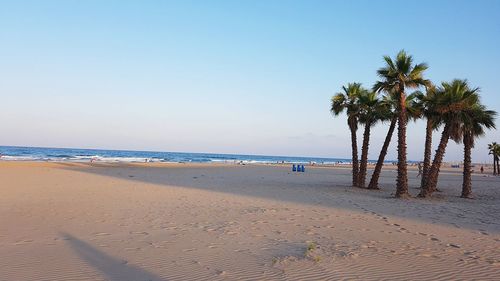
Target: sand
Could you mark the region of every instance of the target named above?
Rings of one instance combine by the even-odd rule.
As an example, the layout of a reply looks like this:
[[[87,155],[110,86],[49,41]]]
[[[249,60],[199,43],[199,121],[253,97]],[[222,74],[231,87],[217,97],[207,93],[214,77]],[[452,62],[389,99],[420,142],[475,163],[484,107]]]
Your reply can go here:
[[[455,173],[445,173],[440,176],[440,187],[443,191],[430,200],[417,199],[401,200],[393,198],[395,170],[384,170],[381,179],[381,191],[360,190],[349,186],[351,176],[349,169],[335,168],[307,167],[305,173],[291,173],[288,167],[259,165],[144,164],[140,165],[13,162],[0,162],[0,280],[110,280],[115,281],[134,280],[500,280],[500,178],[473,175],[474,200],[460,198],[461,176]],[[416,196],[418,183],[415,171],[409,171],[411,192]]]

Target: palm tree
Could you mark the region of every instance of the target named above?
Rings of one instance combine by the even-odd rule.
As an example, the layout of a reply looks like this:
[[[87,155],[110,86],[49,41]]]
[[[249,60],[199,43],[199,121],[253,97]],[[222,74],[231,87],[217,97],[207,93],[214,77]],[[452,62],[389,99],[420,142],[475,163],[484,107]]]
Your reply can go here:
[[[381,121],[386,121],[390,120],[390,125],[376,164],[369,183],[368,189],[379,189],[378,182],[387,151],[397,122],[397,114],[394,109],[395,109],[395,102],[394,97],[388,94],[384,96],[380,103],[381,103],[380,110],[381,117]]]
[[[489,154],[493,156],[493,167],[494,171],[493,172],[494,175],[498,174],[497,167],[500,154],[496,151],[500,150],[500,145],[495,142],[490,143],[492,144],[488,144]]]
[[[360,94],[358,98],[358,102],[360,110],[360,115],[359,119],[360,123],[364,124],[364,128],[362,150],[360,166],[359,172],[358,187],[365,188],[366,180],[367,169],[368,153],[371,128],[379,121],[384,118],[383,114],[386,113],[382,111],[384,105],[380,101],[378,97],[376,92],[371,92],[365,91]]]
[[[441,91],[436,91],[436,89],[433,85],[428,87],[426,93],[424,94],[420,92],[417,93],[418,105],[421,109],[422,116],[426,119],[426,128],[425,143],[422,174],[421,181],[421,189],[425,186],[431,162],[432,139],[432,135],[433,131],[438,129],[441,125],[441,121],[440,114],[436,112],[435,107]]]
[[[496,158],[497,175],[500,174],[500,145],[497,145],[494,150],[495,151],[493,151]]]
[[[421,197],[429,197],[436,189],[440,167],[445,153],[446,147],[450,138],[457,139],[460,134],[460,115],[469,110],[475,105],[479,103],[478,88],[472,89],[469,86],[466,80],[462,80],[455,79],[451,83],[443,82],[441,88],[435,91],[441,91],[440,96],[436,102],[435,108],[437,113],[441,116],[443,123],[445,124],[442,132],[440,141],[431,166],[428,172],[427,179],[419,195]]]
[[[390,125],[387,133],[376,164],[373,172],[371,178],[368,189],[379,189],[378,185],[379,179],[381,172],[387,153],[398,118],[398,113],[396,109],[398,106],[397,95],[393,94],[388,94],[384,96],[381,102],[380,111],[380,121],[386,121],[390,120]],[[406,102],[408,117],[416,120],[419,116],[419,108],[415,107],[416,103],[414,102],[415,94],[412,94],[407,97]]]
[[[474,146],[474,139],[484,135],[486,129],[491,129],[495,127],[494,119],[495,121],[496,112],[491,110],[487,110],[485,106],[478,103],[474,105],[468,110],[464,110],[459,116],[461,124],[459,132],[456,137],[462,137],[454,140],[458,142],[463,141],[464,147],[463,183],[461,198],[470,198],[472,193],[471,178],[471,151]]]
[[[377,73],[381,80],[376,82],[373,88],[377,92],[381,91],[397,93],[399,102],[398,107],[398,171],[396,197],[408,197],[407,155],[406,148],[406,124],[407,120],[406,99],[406,90],[423,86],[430,86],[430,81],[423,78],[424,71],[428,68],[425,63],[417,64],[413,64],[413,60],[412,56],[406,54],[405,50],[401,50],[397,55],[394,61],[388,56],[384,56],[386,65],[378,70]]]
[[[331,104],[331,111],[336,117],[345,110],[347,114],[347,121],[351,134],[352,158],[352,186],[358,186],[359,169],[358,154],[357,141],[357,137],[356,133],[358,128],[359,108],[358,103],[358,98],[361,93],[367,91],[361,85],[361,83],[348,83],[348,85],[342,87],[342,92],[337,93],[332,97]]]

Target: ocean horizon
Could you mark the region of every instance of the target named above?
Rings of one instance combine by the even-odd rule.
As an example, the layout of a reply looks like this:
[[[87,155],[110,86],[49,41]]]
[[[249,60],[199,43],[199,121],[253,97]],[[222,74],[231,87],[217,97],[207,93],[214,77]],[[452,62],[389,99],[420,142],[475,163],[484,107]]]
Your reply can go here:
[[[106,162],[166,162],[181,163],[185,162],[202,163],[216,162],[225,163],[255,163],[270,164],[279,163],[302,164],[350,164],[352,160],[345,158],[313,157],[301,156],[283,156],[261,155],[233,154],[209,153],[173,152],[149,151],[125,150],[103,149],[63,148],[35,147],[18,146],[0,146],[0,160],[5,161],[24,161],[85,162],[93,161]],[[394,162],[392,161],[385,161],[388,163]]]

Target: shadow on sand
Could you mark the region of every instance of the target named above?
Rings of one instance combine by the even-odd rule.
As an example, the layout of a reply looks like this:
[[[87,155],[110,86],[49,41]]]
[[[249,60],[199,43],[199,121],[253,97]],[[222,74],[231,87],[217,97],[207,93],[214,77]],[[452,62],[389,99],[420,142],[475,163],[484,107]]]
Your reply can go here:
[[[113,257],[97,249],[91,245],[67,233],[59,233],[65,238],[67,242],[80,258],[86,262],[90,266],[100,272],[106,280],[113,281],[152,281],[167,280],[136,266],[128,264],[127,261]]]
[[[350,169],[308,168],[306,173],[291,173],[289,167],[270,166],[204,165],[186,165],[158,166],[127,164],[99,163],[58,163],[59,168],[108,177],[111,182],[115,179],[173,187],[185,188],[232,194],[279,201],[351,210],[371,214],[388,215],[455,227],[476,229],[485,228],[498,232],[499,226],[495,211],[484,213],[484,209],[496,210],[499,196],[499,192],[494,186],[498,185],[498,178],[474,176],[474,183],[483,182],[482,194],[474,200],[465,200],[458,197],[461,175],[443,173],[440,177],[440,187],[443,192],[433,200],[424,200],[420,199],[406,200],[395,199],[393,195],[396,170],[384,170],[380,178],[381,191],[373,191],[350,187],[351,175]],[[416,171],[409,171],[410,177],[409,182],[411,193],[417,194],[420,181],[416,176]],[[464,211],[471,215],[463,216]],[[373,204],[374,199],[377,203]]]

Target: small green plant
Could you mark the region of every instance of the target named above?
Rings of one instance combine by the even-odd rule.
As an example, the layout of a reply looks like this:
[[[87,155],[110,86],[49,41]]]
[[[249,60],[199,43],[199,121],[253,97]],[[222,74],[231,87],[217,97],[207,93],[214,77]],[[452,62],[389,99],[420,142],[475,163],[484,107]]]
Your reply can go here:
[[[305,256],[311,259],[315,262],[320,262],[321,260],[321,256],[315,255],[314,256],[312,252],[318,248],[317,244],[314,242],[308,242],[306,251]]]
[[[311,252],[312,250],[316,249],[317,246],[316,245],[314,242],[309,242],[307,248],[307,253]]]

